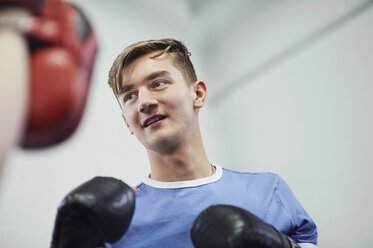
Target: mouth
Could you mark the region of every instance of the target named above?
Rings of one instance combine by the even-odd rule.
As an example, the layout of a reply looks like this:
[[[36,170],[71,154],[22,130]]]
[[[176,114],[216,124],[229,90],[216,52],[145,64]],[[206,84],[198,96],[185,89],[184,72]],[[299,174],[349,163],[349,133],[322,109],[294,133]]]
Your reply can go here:
[[[144,121],[143,123],[143,127],[145,127],[145,128],[157,122],[166,118],[166,116],[164,115],[155,115],[153,116],[152,116]]]

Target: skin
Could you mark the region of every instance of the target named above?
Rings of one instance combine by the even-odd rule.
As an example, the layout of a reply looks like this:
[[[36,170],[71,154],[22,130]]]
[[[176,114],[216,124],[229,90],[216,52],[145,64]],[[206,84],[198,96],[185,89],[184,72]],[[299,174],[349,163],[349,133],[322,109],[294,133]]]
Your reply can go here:
[[[211,166],[204,149],[200,132],[198,117],[199,109],[203,107],[207,96],[207,89],[205,83],[199,80],[192,83],[188,83],[179,69],[173,63],[170,55],[164,54],[155,58],[150,58],[160,51],[155,51],[138,58],[125,68],[122,74],[123,78],[122,85],[123,89],[118,97],[122,110],[122,115],[129,130],[145,147],[149,158],[151,169],[151,178],[160,181],[181,181],[197,179],[211,175]],[[162,118],[148,126],[143,124],[155,117]]]
[[[28,56],[27,45],[23,36],[14,30],[5,28],[0,28],[0,73],[1,77],[0,86],[0,113],[1,119],[0,138],[0,175],[7,155],[18,143],[18,141],[21,137],[27,111],[28,93]]]

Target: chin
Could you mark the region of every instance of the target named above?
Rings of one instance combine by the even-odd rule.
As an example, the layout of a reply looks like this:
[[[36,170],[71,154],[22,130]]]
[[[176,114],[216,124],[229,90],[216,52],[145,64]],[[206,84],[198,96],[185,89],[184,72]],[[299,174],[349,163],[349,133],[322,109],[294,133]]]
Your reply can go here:
[[[173,136],[174,137],[169,137],[159,138],[156,140],[155,140],[146,146],[149,149],[155,152],[162,153],[169,153],[175,150],[179,145],[178,139]]]

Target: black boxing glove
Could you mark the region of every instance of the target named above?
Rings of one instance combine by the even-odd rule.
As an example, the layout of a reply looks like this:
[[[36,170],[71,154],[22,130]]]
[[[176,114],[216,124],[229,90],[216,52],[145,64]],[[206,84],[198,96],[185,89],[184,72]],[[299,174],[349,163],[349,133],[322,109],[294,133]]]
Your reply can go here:
[[[228,205],[215,205],[206,209],[199,214],[195,220],[191,229],[191,238],[193,243],[196,248],[301,248],[298,244],[272,226],[266,223],[254,215],[244,209]]]
[[[95,177],[76,188],[67,195],[59,206],[51,244],[51,248],[94,248],[101,246],[105,243],[115,243],[122,237],[129,227],[134,212],[135,204],[135,196],[133,191],[128,185],[117,179],[105,177]]]

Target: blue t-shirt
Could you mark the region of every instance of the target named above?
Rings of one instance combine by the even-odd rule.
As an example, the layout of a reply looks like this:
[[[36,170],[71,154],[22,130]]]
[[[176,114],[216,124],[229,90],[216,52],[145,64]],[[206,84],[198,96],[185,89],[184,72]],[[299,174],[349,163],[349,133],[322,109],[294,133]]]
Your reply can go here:
[[[246,173],[229,170],[217,166],[217,171],[211,176],[195,180],[176,182],[160,182],[147,178],[137,187],[135,212],[130,226],[126,234],[114,245],[107,244],[106,247],[121,248],[153,247],[158,248],[189,248],[193,247],[190,237],[190,229],[194,220],[198,214],[211,205],[222,204],[233,205],[247,210],[273,226],[299,243],[317,244],[317,229],[313,221],[300,204],[288,186],[278,175],[271,173]]]

